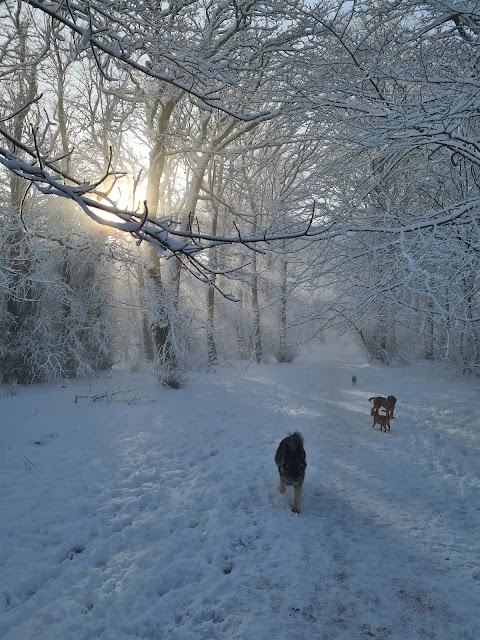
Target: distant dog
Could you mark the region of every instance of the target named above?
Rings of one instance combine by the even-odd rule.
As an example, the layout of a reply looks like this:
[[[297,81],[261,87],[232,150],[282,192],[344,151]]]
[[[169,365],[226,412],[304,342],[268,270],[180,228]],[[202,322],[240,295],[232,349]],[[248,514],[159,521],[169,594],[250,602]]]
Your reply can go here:
[[[393,395],[389,395],[387,398],[379,396],[369,398],[369,401],[373,401],[373,405],[372,410],[374,410],[378,413],[381,407],[385,408],[386,413],[389,418],[393,418],[393,415],[397,400]]]
[[[353,376],[352,377],[352,382],[353,386],[356,386],[357,382],[357,379],[355,375]]]
[[[275,462],[278,468],[280,476],[280,481],[279,490],[281,494],[285,493],[287,485],[293,485],[294,489],[294,498],[292,507],[292,511],[296,513],[300,513],[300,501],[307,463],[306,456],[303,444],[303,436],[298,432],[294,432],[282,440],[275,454]]]
[[[389,416],[387,415],[380,414],[372,407],[371,411],[371,415],[374,421],[372,427],[373,429],[377,423],[380,425],[380,431],[382,431],[382,427],[386,433],[388,425],[388,431],[390,431],[390,427]]]

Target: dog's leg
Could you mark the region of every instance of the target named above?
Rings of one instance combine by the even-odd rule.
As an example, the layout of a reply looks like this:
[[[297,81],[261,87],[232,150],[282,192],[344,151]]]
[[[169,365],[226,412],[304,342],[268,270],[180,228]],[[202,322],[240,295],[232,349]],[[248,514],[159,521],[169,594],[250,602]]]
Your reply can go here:
[[[303,483],[299,484],[294,486],[294,498],[292,507],[292,511],[296,513],[300,513],[300,501],[303,487]]]
[[[286,490],[286,485],[285,481],[281,476],[280,479],[279,490],[280,494],[284,494]]]

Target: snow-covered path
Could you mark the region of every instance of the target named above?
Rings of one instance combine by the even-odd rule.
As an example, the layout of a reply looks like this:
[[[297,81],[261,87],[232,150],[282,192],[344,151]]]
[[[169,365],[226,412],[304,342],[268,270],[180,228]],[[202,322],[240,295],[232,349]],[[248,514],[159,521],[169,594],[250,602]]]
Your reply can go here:
[[[138,398],[133,402],[74,400],[75,396],[101,393],[103,381],[90,391],[86,382],[21,389],[16,397],[0,396],[0,636],[6,640],[107,639],[249,640],[416,639],[474,640],[480,636],[480,515],[479,442],[480,402],[471,380],[449,381],[433,366],[390,368],[369,365],[350,348],[321,348],[289,365],[238,366],[202,377],[181,391],[157,392],[153,380],[138,375]],[[308,464],[301,515],[290,512],[291,490],[284,496],[278,494],[278,474],[272,458],[280,439],[293,429],[304,433]],[[390,434],[371,428],[369,395],[396,394],[398,403]],[[117,373],[107,384],[127,388],[127,380]],[[350,385],[353,372],[359,377],[357,387]]]

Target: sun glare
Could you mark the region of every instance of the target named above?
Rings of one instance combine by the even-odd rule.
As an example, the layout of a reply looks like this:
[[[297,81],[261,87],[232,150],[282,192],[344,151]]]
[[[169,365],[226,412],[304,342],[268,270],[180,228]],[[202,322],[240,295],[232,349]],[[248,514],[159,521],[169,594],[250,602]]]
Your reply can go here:
[[[136,211],[143,212],[143,203],[146,198],[146,180],[142,180],[137,185],[131,176],[126,176],[119,179],[108,194],[108,198],[97,195],[96,199],[101,202],[110,206],[114,206],[121,211]],[[97,215],[107,221],[121,222],[121,220],[113,213],[107,211],[97,210]]]

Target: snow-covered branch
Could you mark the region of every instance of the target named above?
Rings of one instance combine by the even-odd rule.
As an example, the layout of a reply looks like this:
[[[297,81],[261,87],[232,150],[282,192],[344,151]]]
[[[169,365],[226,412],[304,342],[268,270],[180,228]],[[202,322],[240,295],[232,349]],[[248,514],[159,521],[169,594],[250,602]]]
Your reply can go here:
[[[91,51],[99,69],[106,80],[115,80],[109,70],[113,60],[119,68],[127,67],[148,77],[168,84],[197,99],[199,104],[208,110],[214,108],[246,121],[253,120],[264,113],[249,113],[229,106],[224,91],[231,86],[231,78],[222,74],[220,65],[215,71],[210,60],[188,50],[171,40],[168,33],[168,26],[178,13],[178,8],[174,5],[159,9],[147,5],[130,7],[106,0],[95,2],[80,0],[58,4],[49,0],[20,0],[26,4],[44,13],[58,26],[63,25],[78,38],[71,44],[71,55],[76,56],[85,51]],[[159,26],[166,31],[163,37]],[[64,37],[54,33],[54,37]],[[163,66],[168,71],[160,71]]]

